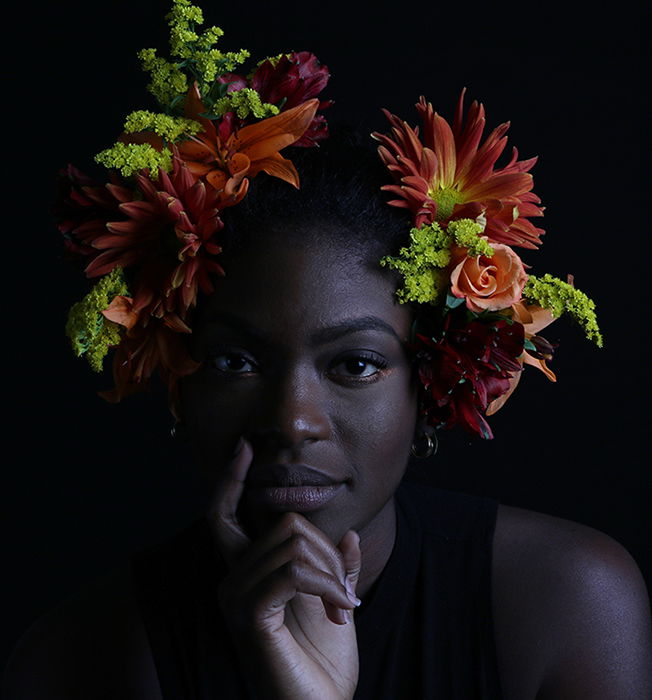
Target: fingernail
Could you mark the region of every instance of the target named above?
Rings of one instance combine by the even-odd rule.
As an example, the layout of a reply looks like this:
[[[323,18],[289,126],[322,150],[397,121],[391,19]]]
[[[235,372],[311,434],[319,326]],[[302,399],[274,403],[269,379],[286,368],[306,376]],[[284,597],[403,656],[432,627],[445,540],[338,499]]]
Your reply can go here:
[[[347,624],[353,622],[353,611],[346,609],[344,609],[344,616],[345,624]]]
[[[361,601],[355,594],[355,586],[349,574],[345,578],[345,588],[349,599],[356,607],[360,605]]]

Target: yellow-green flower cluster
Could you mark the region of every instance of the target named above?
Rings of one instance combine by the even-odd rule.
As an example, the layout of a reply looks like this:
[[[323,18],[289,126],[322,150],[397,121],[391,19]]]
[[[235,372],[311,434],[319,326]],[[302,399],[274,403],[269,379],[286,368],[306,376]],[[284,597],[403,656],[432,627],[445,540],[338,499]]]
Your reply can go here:
[[[273,116],[279,113],[279,109],[275,105],[268,103],[264,103],[257,92],[250,88],[241,88],[243,89],[231,92],[216,101],[213,110],[213,114],[220,117],[230,111],[234,111],[239,118],[243,119],[247,117],[251,114],[258,118],[265,118]]]
[[[220,74],[233,71],[250,56],[248,51],[222,52],[214,46],[224,32],[218,27],[212,26],[207,28],[201,33],[196,32],[196,26],[202,24],[204,20],[202,10],[187,0],[173,0],[172,10],[165,16],[170,28],[170,48],[171,56],[178,60],[173,62],[157,57],[154,49],[146,49],[138,53],[144,68],[151,76],[148,89],[166,109],[188,90],[187,77],[197,80],[201,96],[205,97]]]
[[[172,169],[172,154],[166,147],[159,151],[149,144],[127,144],[119,142],[112,147],[101,152],[95,156],[95,161],[107,167],[119,170],[123,176],[127,177],[142,169],[149,169],[150,177],[154,178],[157,176],[159,167],[168,172]]]
[[[207,50],[196,50],[189,60],[193,61],[196,68],[200,92],[204,97],[212,86],[216,78],[224,73],[231,72],[235,70],[237,66],[245,61],[251,55],[248,51],[243,49],[237,52],[224,52],[215,48]]]
[[[491,256],[494,252],[485,239],[480,236],[484,229],[483,225],[470,219],[464,219],[448,223],[447,229],[443,229],[437,222],[410,230],[410,246],[401,248],[398,257],[387,256],[381,259],[380,264],[391,268],[402,274],[404,278],[403,287],[397,291],[397,298],[403,303],[409,302],[437,304],[446,293],[449,279],[445,269],[451,261],[451,246],[455,244],[469,249],[469,256],[482,255]]]
[[[150,81],[147,87],[148,91],[152,94],[161,105],[166,107],[174,102],[178,98],[182,98],[188,91],[188,83],[186,75],[176,63],[172,63],[156,55],[156,49],[142,49],[137,55],[141,62],[142,68],[150,74]]]
[[[140,110],[130,113],[127,117],[124,126],[125,133],[134,133],[142,131],[153,131],[167,141],[172,142],[184,135],[194,135],[202,131],[202,125],[198,122],[194,120],[182,117],[174,117],[159,113],[155,113],[144,110]]]
[[[595,303],[585,294],[570,284],[552,276],[547,273],[540,278],[530,275],[523,291],[523,297],[529,301],[538,304],[542,307],[551,310],[553,316],[558,317],[567,312],[581,325],[587,337],[595,342],[598,347],[603,347],[603,339],[598,326],[595,311]]]
[[[202,24],[204,20],[201,8],[193,5],[187,0],[175,0],[172,9],[165,17],[170,27],[170,45],[172,55],[182,58],[188,58],[190,55],[187,45],[198,40],[200,38],[194,30],[194,24]],[[217,36],[221,36],[221,30],[217,30],[220,32]]]
[[[282,53],[277,55],[264,58],[257,62],[254,68],[250,72],[247,76],[248,80],[252,78],[256,71],[261,66],[266,62],[270,62],[271,65],[275,68],[281,59],[285,57],[289,58],[293,55],[290,53]]]
[[[447,228],[447,232],[458,246],[463,247],[468,249],[468,256],[472,257],[480,255],[491,257],[495,250],[491,247],[486,238],[480,237],[484,230],[484,225],[468,218],[449,222]]]
[[[70,339],[74,352],[78,357],[85,354],[86,358],[93,370],[101,372],[103,360],[110,348],[120,343],[120,326],[104,317],[101,312],[107,308],[116,295],[128,296],[128,290],[121,268],[116,267],[108,274],[101,278],[87,295],[70,309],[66,326],[66,334]]]

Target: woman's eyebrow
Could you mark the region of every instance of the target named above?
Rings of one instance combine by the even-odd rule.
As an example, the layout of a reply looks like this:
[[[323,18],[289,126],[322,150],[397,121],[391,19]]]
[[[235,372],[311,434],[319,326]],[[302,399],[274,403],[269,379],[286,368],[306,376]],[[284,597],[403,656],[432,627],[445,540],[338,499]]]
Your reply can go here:
[[[383,332],[392,336],[398,341],[402,342],[398,335],[392,326],[380,318],[375,316],[367,316],[354,319],[345,320],[337,324],[316,330],[310,337],[311,343],[315,345],[325,344],[331,342],[349,334],[361,331],[370,330]]]
[[[336,340],[346,335],[367,330],[379,331],[393,336],[399,343],[403,342],[393,327],[381,318],[374,316],[367,316],[344,320],[334,325],[318,329],[311,334],[309,340],[312,345],[322,345]],[[222,312],[218,316],[208,319],[206,323],[225,325],[263,342],[268,340],[266,334],[257,327],[239,316],[226,312]]]

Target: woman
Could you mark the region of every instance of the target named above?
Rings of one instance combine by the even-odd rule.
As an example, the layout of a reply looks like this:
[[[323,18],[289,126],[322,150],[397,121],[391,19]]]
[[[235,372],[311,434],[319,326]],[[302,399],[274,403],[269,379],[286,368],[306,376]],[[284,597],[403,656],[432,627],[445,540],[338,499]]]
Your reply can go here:
[[[117,395],[128,393],[158,362],[169,382],[177,436],[190,439],[215,494],[208,517],[160,548],[139,554],[130,569],[44,619],[22,642],[7,673],[8,697],[370,697],[644,698],[650,694],[650,629],[645,589],[633,562],[617,544],[588,528],[485,501],[432,491],[403,480],[410,449],[426,454],[434,438],[422,406],[425,385],[413,354],[415,306],[399,303],[394,292],[403,282],[399,266],[377,264],[408,243],[410,217],[388,207],[380,187],[389,181],[384,167],[351,144],[332,143],[293,159],[302,178],[300,193],[281,182],[258,180],[244,199],[222,213],[219,262],[227,275],[212,277],[195,310],[181,299],[146,299],[144,284],[132,297],[115,292],[107,318],[133,333],[122,337],[116,364]],[[145,342],[138,332],[143,307],[152,320],[176,312],[181,322],[193,320],[189,359],[164,327]],[[124,259],[124,251],[98,246],[109,254],[92,258],[95,272]],[[461,404],[467,427],[484,429],[484,418],[474,405]],[[220,184],[237,198],[246,179]],[[196,149],[184,163],[198,162]],[[218,177],[208,168],[200,177]]]
[[[225,236],[224,265],[228,272],[202,304],[192,352],[202,367],[182,380],[179,409],[182,423],[215,490],[209,517],[173,543],[135,559],[133,587],[127,573],[46,618],[24,641],[9,672],[8,697],[222,697],[345,698],[358,697],[646,698],[649,691],[649,627],[645,590],[635,565],[619,545],[589,528],[542,515],[434,491],[402,481],[412,443],[418,437],[417,384],[406,347],[413,318],[409,307],[395,302],[395,273],[373,264],[388,238],[403,229],[404,219],[378,207],[383,195],[372,187],[365,203],[350,172],[341,179],[356,191],[343,205],[341,184],[333,177],[345,164],[325,146],[327,177],[313,176],[305,165],[302,192],[277,192],[233,210],[234,241]],[[369,182],[369,173],[360,174],[363,152],[355,159],[358,184]],[[346,227],[340,223],[350,202],[359,204]]]

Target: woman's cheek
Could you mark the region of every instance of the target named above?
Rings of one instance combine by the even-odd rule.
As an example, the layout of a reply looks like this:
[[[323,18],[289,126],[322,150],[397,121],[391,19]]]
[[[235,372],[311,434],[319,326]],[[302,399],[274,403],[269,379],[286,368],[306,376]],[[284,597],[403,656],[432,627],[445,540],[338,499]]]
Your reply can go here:
[[[181,405],[183,420],[187,427],[194,452],[203,471],[215,469],[229,459],[233,446],[243,432],[245,424],[243,409],[247,402],[241,391],[234,391],[234,386],[226,387],[205,371],[183,379],[181,390]]]
[[[356,446],[370,459],[397,460],[406,461],[413,440],[417,413],[417,392],[409,366],[395,370],[385,379],[366,389],[362,389],[350,403],[346,414],[339,417],[339,433],[348,437],[347,442]]]

